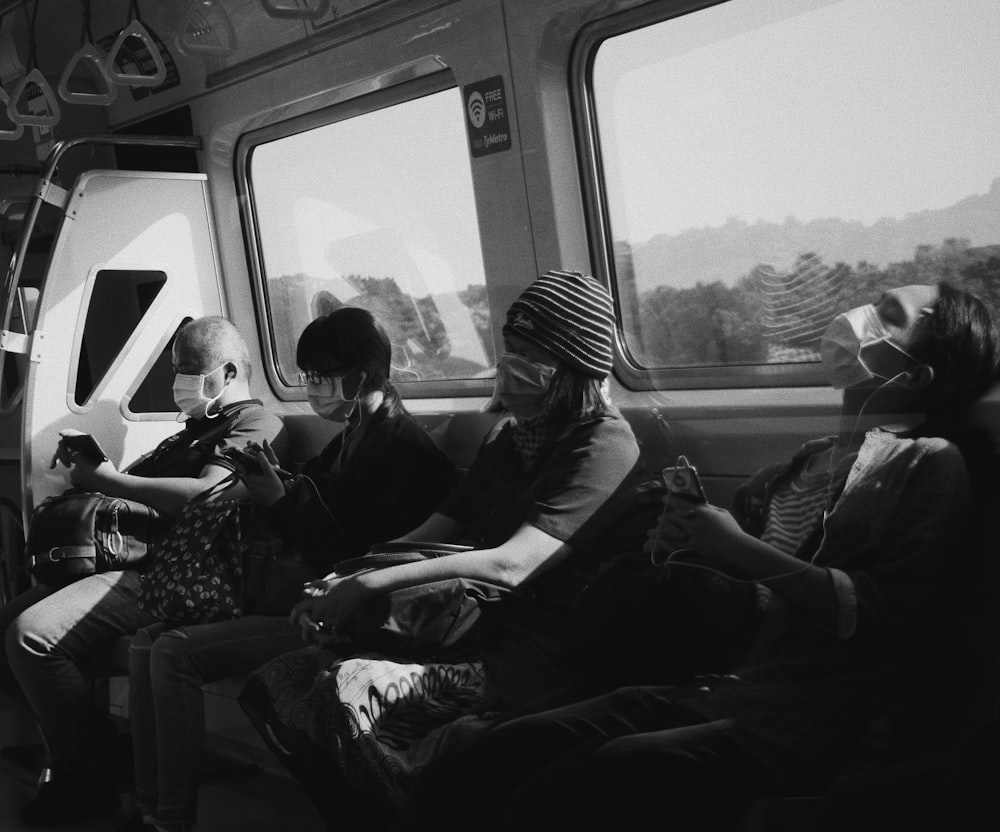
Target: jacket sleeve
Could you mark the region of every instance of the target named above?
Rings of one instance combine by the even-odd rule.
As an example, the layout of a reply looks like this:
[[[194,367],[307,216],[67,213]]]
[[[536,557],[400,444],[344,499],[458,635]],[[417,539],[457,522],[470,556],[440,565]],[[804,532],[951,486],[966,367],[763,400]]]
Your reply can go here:
[[[911,470],[882,533],[873,543],[864,561],[849,559],[843,564],[829,564],[845,574],[853,589],[852,603],[857,605],[852,637],[858,641],[892,642],[912,629],[926,624],[933,610],[937,592],[960,564],[965,552],[972,502],[971,492],[963,460],[955,445],[948,446],[922,455]],[[855,526],[849,529],[858,540],[854,545],[864,549],[864,529]],[[876,514],[879,494],[870,495]]]
[[[455,469],[428,438],[413,435],[408,431],[387,430],[368,436],[343,471],[336,475],[331,472],[338,445],[332,443],[317,460],[311,461],[294,487],[271,507],[269,519],[286,543],[300,552],[303,558],[318,572],[328,572],[338,560],[365,554],[375,544],[401,535],[418,525],[433,511],[452,485]]]

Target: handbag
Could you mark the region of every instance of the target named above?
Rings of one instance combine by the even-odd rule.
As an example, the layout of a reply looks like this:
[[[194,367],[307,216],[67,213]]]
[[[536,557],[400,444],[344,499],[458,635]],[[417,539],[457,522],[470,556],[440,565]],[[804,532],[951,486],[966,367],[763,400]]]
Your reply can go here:
[[[48,585],[61,585],[92,574],[135,567],[145,562],[152,549],[170,526],[171,520],[144,503],[94,492],[69,489],[63,493],[45,499],[32,513],[26,545],[26,555],[32,574],[38,582]]]
[[[283,540],[276,535],[253,528],[245,538],[243,556],[244,578],[244,614],[271,615],[288,615],[296,603],[302,599],[304,585],[317,577],[312,568],[298,553],[289,553]]]
[[[511,590],[485,581],[462,578],[450,578],[389,591],[367,602],[350,619],[346,636],[354,648],[378,653],[391,660],[406,662],[455,662],[474,658],[482,633],[479,625],[482,613],[480,602],[512,594]],[[364,571],[444,556],[472,548],[467,546],[408,542],[396,549],[384,546],[367,555],[341,562],[335,569],[337,575],[357,574]]]
[[[186,504],[167,537],[155,552],[150,565],[143,574],[138,602],[140,607],[159,620],[175,625],[212,623],[242,616],[245,604],[243,555],[244,526],[253,506],[251,502],[234,500],[200,500],[196,498]]]

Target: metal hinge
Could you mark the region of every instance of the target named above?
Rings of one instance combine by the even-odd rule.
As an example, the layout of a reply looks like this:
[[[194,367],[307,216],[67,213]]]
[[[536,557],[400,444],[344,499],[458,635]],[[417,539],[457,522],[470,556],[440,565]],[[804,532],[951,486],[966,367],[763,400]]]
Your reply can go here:
[[[45,331],[37,330],[30,334],[21,333],[4,330],[0,334],[0,350],[13,354],[27,354],[30,361],[37,363],[41,361],[43,354],[42,348],[45,338]]]
[[[69,192],[56,184],[49,180],[41,179],[35,191],[34,195],[43,201],[64,211],[69,201]]]

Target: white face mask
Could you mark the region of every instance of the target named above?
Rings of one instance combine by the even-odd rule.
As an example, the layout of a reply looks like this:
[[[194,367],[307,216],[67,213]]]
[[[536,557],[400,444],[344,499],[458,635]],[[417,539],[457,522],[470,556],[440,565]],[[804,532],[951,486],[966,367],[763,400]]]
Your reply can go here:
[[[890,382],[899,377],[908,366],[921,364],[904,349],[893,341],[881,320],[874,305],[869,304],[848,311],[837,316],[831,323],[822,338],[820,347],[823,364],[832,386],[838,389],[846,389],[869,383],[875,379],[880,379]]]
[[[311,408],[322,418],[336,422],[344,422],[352,415],[361,396],[361,388],[367,374],[363,370],[355,397],[348,399],[345,395],[343,389],[343,376],[329,378],[325,378],[318,382],[307,382],[307,395]]]
[[[209,413],[209,409],[224,393],[226,384],[224,383],[218,394],[213,397],[204,396],[204,385],[205,379],[224,369],[224,364],[205,374],[190,374],[176,373],[173,385],[173,393],[175,404],[184,414],[193,419],[212,418],[219,413]]]
[[[539,416],[543,413],[547,402],[547,395],[555,372],[555,368],[545,364],[536,363],[516,354],[504,352],[498,361],[495,385],[495,394],[505,409],[518,419],[525,420]]]

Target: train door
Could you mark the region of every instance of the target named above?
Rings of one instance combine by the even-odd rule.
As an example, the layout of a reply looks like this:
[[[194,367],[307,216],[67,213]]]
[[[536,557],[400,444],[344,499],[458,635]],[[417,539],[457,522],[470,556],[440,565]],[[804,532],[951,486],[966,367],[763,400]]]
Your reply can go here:
[[[4,358],[16,357],[25,369],[22,397],[21,469],[23,514],[26,518],[39,501],[69,486],[64,468],[50,466],[59,430],[70,427],[94,434],[110,458],[119,466],[126,465],[177,428],[177,410],[172,401],[170,346],[177,328],[188,318],[224,313],[216,244],[211,222],[206,177],[200,174],[106,171],[83,173],[70,191],[45,195],[61,206],[63,217],[39,291],[33,322],[21,334],[4,328]]]

